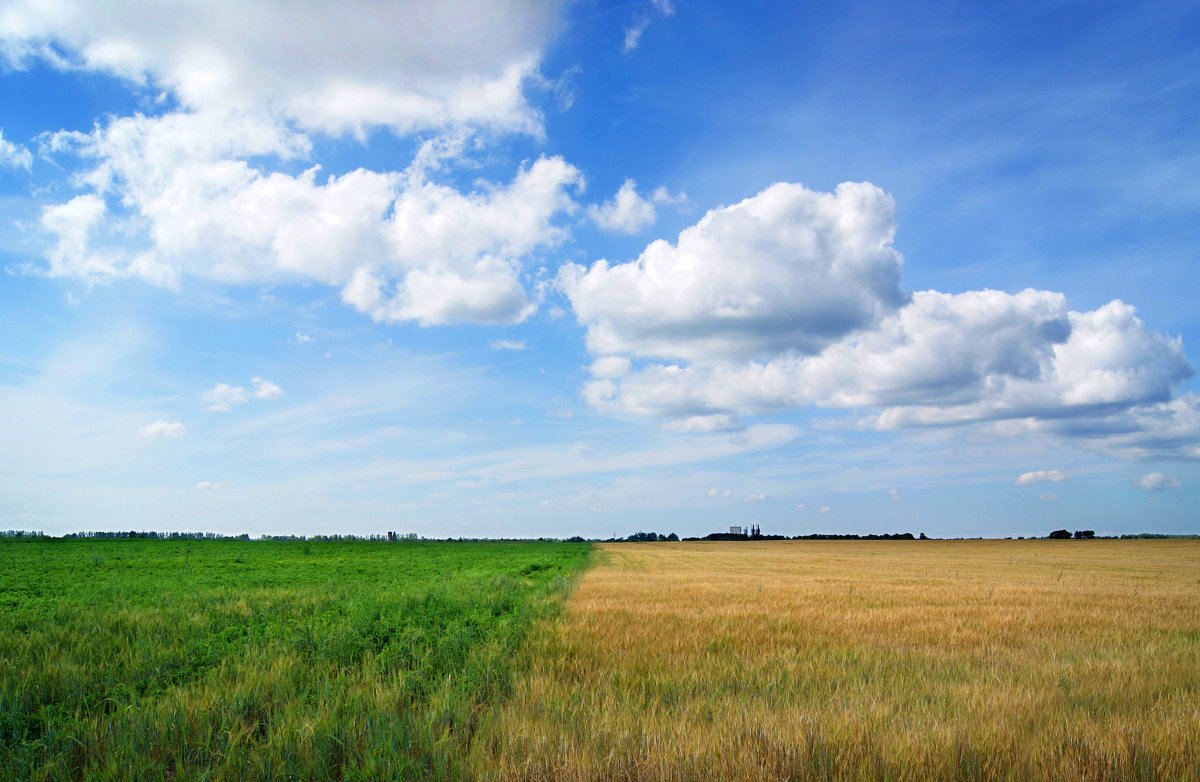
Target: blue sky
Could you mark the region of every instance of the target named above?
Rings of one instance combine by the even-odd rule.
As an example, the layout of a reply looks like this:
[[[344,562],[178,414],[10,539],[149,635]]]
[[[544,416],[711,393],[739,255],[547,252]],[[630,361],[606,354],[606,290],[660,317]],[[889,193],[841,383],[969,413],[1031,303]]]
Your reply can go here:
[[[692,535],[755,522],[771,533],[923,531],[933,536],[1043,535],[1054,528],[1200,533],[1200,389],[1196,381],[1200,279],[1200,10],[1190,3],[833,4],[647,2],[419,3],[375,5],[184,3],[179,6],[5,3],[0,13],[0,527],[61,533],[94,529],[200,530],[250,534],[415,532],[425,536],[605,536],[649,529]]]

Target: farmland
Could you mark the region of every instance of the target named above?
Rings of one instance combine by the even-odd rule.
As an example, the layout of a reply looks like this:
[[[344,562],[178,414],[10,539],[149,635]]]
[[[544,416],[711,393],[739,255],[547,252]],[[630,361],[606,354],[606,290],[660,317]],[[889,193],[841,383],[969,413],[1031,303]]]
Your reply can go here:
[[[613,544],[317,542],[0,539],[0,779],[488,779],[503,780],[1200,779],[1200,541],[814,541]]]
[[[475,766],[484,778],[540,780],[975,779],[1200,779],[1200,545],[1195,541],[1040,541],[967,541],[625,544],[605,546],[572,595],[560,620],[538,635],[532,658],[498,718],[473,744]]]
[[[514,657],[534,622],[552,612],[589,555],[586,545],[542,543],[396,543],[0,539],[0,778],[9,780],[94,778],[333,779],[453,778],[467,773],[460,768],[475,729],[510,688]]]

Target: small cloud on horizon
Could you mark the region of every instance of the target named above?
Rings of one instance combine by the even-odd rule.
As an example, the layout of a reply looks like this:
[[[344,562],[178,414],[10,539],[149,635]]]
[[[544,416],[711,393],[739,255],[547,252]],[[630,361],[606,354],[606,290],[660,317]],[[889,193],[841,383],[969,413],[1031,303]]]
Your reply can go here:
[[[222,412],[231,410],[234,406],[248,402],[251,397],[259,399],[270,400],[277,399],[284,393],[279,385],[260,377],[253,377],[250,390],[242,386],[234,386],[224,383],[218,383],[202,395],[202,401],[209,405],[204,409],[208,411]]]
[[[1143,476],[1134,483],[1137,487],[1147,491],[1159,491],[1179,487],[1182,483],[1177,476],[1168,476],[1160,472],[1153,472]]]
[[[1022,474],[1014,481],[1014,485],[1021,486],[1030,485],[1043,482],[1047,482],[1056,483],[1070,480],[1072,476],[1059,470],[1056,469],[1052,470],[1040,470],[1027,472]]]
[[[139,428],[139,435],[148,439],[173,438],[177,438],[186,435],[186,427],[181,422],[170,422],[159,420]]]

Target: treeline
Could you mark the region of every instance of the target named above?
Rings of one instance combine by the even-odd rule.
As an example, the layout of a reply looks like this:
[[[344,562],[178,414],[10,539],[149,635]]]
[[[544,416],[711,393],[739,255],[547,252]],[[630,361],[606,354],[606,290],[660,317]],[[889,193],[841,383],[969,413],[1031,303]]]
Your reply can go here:
[[[912,533],[876,534],[859,535],[855,534],[836,534],[816,533],[789,537],[785,535],[752,533],[714,532],[701,537],[680,537],[674,532],[665,535],[654,532],[644,532],[640,531],[623,538],[611,538],[597,542],[657,542],[682,541],[686,542],[707,541],[760,541],[783,540],[916,540]],[[928,539],[922,532],[919,539]]]
[[[420,537],[415,533],[400,534],[396,533],[363,535],[345,534],[283,535],[264,535],[254,538],[247,533],[232,535],[209,532],[108,531],[91,531],[70,533],[57,537],[38,531],[9,530],[0,532],[0,538],[85,539],[144,539],[167,540],[199,540],[301,542],[451,542],[471,543],[478,542],[588,542],[592,541],[576,535],[569,538],[548,537],[526,538],[472,538],[460,537],[434,538]],[[673,540],[679,539],[676,535]]]

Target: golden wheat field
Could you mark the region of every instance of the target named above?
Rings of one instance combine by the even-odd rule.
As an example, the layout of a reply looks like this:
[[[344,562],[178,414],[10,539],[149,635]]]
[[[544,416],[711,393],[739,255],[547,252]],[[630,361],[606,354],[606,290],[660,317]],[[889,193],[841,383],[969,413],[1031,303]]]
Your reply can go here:
[[[511,697],[473,743],[473,765],[484,778],[540,780],[977,779],[1199,779],[1200,760],[1200,542],[1194,541],[809,541],[742,543],[619,544],[602,547],[597,564],[580,580],[561,617],[541,630]]]

